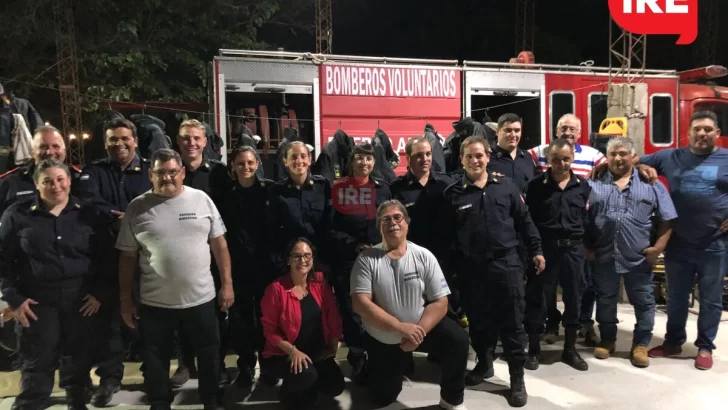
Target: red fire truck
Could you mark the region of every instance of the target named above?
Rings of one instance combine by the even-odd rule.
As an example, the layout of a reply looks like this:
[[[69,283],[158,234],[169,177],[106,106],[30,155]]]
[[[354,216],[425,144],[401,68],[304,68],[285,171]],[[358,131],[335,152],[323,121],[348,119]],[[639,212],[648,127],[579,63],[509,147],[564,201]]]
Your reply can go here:
[[[606,117],[629,116],[631,136],[640,140],[639,153],[650,153],[662,148],[686,145],[688,119],[693,112],[709,108],[718,114],[720,127],[728,133],[728,88],[699,83],[728,74],[724,67],[713,66],[682,72],[671,70],[645,70],[639,76],[620,74],[616,70],[584,64],[578,66],[465,61],[329,55],[276,51],[224,50],[212,62],[211,100],[217,132],[224,138],[228,147],[234,144],[237,129],[244,124],[262,138],[264,158],[274,152],[287,127],[297,128],[304,141],[314,146],[316,156],[339,128],[359,142],[372,138],[379,128],[391,137],[393,147],[403,158],[406,139],[422,134],[426,124],[432,124],[443,138],[453,132],[451,123],[467,116],[482,122],[486,115],[493,120],[506,111],[518,113],[524,120],[523,149],[549,142],[558,118],[566,113],[574,113],[583,120],[581,142],[586,145]],[[397,174],[404,172],[407,162],[402,158]]]

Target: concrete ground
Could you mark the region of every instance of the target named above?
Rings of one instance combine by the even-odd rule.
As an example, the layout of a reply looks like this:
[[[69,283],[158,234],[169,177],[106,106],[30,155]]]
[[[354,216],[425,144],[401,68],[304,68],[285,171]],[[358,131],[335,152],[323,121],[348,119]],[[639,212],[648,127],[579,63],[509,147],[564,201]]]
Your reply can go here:
[[[563,328],[561,342],[551,346],[544,346],[543,362],[539,370],[526,373],[526,384],[529,395],[529,402],[526,408],[537,409],[621,410],[716,409],[726,408],[728,401],[728,354],[720,350],[714,351],[715,365],[711,371],[699,371],[692,366],[697,350],[692,344],[696,336],[697,315],[689,314],[688,342],[684,347],[684,355],[678,359],[653,359],[648,369],[638,369],[631,366],[628,357],[634,320],[632,308],[628,305],[620,305],[619,339],[616,356],[606,361],[594,359],[589,348],[581,348],[582,355],[591,366],[588,372],[579,372],[559,362],[563,343]],[[385,409],[436,409],[439,398],[438,373],[436,366],[428,363],[424,355],[416,357],[415,380],[406,380],[399,401]],[[465,403],[468,409],[510,409],[506,399],[509,378],[507,364],[499,359],[495,364],[495,377],[484,383],[466,390]],[[244,391],[230,386],[226,393],[226,409],[281,409],[277,402],[277,388],[256,385],[252,390]],[[129,364],[124,383],[131,385],[117,394],[112,404],[117,409],[146,409],[144,394],[138,390],[141,377],[138,372],[138,364]],[[368,403],[366,390],[347,382],[347,390],[334,401],[321,401],[319,408],[325,409],[359,410],[375,408]],[[178,391],[173,409],[201,409],[195,389],[197,381],[191,381]],[[659,310],[656,317],[655,334],[651,347],[663,342],[666,320],[666,314]],[[0,374],[0,391],[17,381],[17,373]],[[716,344],[719,348],[728,348],[728,329],[719,333]],[[0,402],[0,410],[10,410],[13,398],[7,398]],[[62,393],[58,393],[58,404],[51,409],[62,409]],[[349,374],[349,366],[343,360],[342,365],[345,375]],[[234,364],[234,358],[230,356],[229,365]],[[339,358],[345,357],[345,352],[340,352]],[[469,369],[475,364],[471,359]]]

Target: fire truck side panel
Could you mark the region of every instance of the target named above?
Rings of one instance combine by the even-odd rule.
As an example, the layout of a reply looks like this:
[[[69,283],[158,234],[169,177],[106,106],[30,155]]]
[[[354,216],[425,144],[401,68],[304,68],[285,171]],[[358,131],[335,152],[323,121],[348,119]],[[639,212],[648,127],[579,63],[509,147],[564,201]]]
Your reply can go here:
[[[544,114],[546,126],[546,144],[553,137],[558,119],[564,114],[572,112],[582,120],[581,134],[579,140],[581,144],[589,145],[589,132],[598,132],[598,125],[606,116],[609,81],[609,75],[576,73],[572,74],[546,74],[547,109]],[[677,78],[669,77],[646,77],[641,80],[647,84],[648,96],[648,107],[645,118],[645,153],[651,153],[663,148],[676,146],[677,114]],[[611,80],[617,84],[626,82],[625,78],[618,77]]]
[[[456,67],[422,66],[409,66],[385,64],[373,65],[326,63],[320,66],[320,135],[322,147],[333,138],[334,134],[339,128],[359,142],[372,139],[378,127],[390,137],[394,150],[400,154],[400,165],[395,171],[399,176],[406,172],[405,144],[409,138],[422,135],[426,124],[431,124],[444,136],[451,134],[453,122],[461,118],[462,93],[461,88],[461,69]]]

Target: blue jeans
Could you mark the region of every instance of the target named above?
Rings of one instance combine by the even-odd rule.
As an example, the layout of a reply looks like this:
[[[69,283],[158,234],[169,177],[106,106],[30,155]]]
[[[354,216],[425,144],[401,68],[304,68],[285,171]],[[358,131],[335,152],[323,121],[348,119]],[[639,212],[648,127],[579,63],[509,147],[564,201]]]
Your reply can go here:
[[[619,323],[617,315],[617,308],[620,286],[620,276],[624,277],[625,287],[630,303],[633,305],[637,321],[633,334],[633,344],[647,346],[651,343],[655,312],[655,302],[653,290],[653,282],[652,267],[649,263],[645,263],[622,274],[616,272],[614,260],[602,263],[593,263],[593,279],[597,296],[596,318],[600,328],[601,340],[609,342],[615,342],[617,337],[617,324]]]
[[[713,342],[716,337],[722,313],[722,301],[723,281],[726,274],[726,258],[728,254],[726,249],[715,249],[699,250],[682,247],[665,253],[665,266],[667,278],[667,307],[668,319],[665,340],[668,345],[678,347],[686,342],[687,338],[685,329],[688,315],[689,301],[693,286],[697,282],[699,290],[699,298],[700,308],[698,322],[698,336],[695,344],[698,348],[712,352],[716,348]]]

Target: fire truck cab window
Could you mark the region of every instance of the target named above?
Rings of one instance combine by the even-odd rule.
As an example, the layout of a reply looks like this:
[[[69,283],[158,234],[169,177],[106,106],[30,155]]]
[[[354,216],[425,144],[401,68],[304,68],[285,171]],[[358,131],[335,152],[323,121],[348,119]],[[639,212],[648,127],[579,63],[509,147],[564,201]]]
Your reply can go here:
[[[556,129],[559,118],[566,114],[575,113],[575,100],[573,92],[569,91],[553,91],[550,95],[550,126],[551,124],[550,132],[552,132]]]
[[[650,98],[650,135],[653,145],[658,144],[672,144],[674,131],[673,104],[673,99],[671,95],[652,95]]]
[[[607,118],[607,103],[608,93],[589,93],[589,134],[596,133],[598,132],[602,121]]]
[[[694,112],[705,111],[714,111],[718,119],[718,127],[720,128],[722,136],[724,137],[728,136],[728,104],[720,103],[700,103],[695,106]]]

